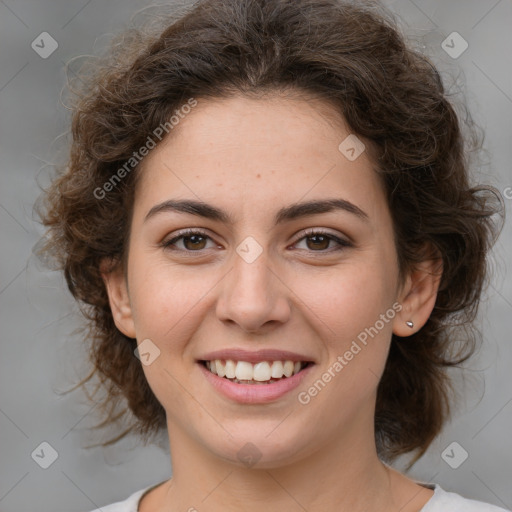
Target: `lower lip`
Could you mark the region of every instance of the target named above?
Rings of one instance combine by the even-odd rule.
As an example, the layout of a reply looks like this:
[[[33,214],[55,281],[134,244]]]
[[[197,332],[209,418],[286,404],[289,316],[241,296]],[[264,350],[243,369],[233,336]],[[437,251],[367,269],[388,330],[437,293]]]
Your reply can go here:
[[[236,402],[246,404],[255,404],[268,403],[277,400],[299,386],[302,381],[313,367],[311,364],[296,374],[290,377],[281,379],[273,383],[267,384],[239,384],[218,376],[209,371],[202,363],[198,364],[205,377],[217,391]]]

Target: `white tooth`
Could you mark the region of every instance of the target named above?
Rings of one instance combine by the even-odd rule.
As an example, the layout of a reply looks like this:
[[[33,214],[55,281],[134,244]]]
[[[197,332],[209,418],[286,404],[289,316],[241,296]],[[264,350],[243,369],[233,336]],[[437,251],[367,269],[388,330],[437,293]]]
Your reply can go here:
[[[285,360],[283,367],[283,371],[285,376],[288,377],[292,376],[294,368],[294,362],[289,360],[287,360],[286,362]]]
[[[236,366],[235,377],[239,380],[253,380],[253,367],[251,363],[242,361],[239,361]]]
[[[213,373],[216,373],[216,366],[215,361],[209,361],[208,363],[210,371]]]
[[[270,366],[268,362],[261,362],[254,365],[253,372],[253,380],[258,381],[268,381],[271,377],[271,373]]]
[[[283,363],[280,361],[274,361],[271,368],[271,377],[274,378],[282,378],[284,373],[283,368]]]
[[[219,377],[224,377],[225,375],[225,365],[223,364],[221,360],[215,360],[215,362],[216,372]]]
[[[295,362],[294,367],[294,374],[296,374],[300,371],[301,367],[301,362]]]
[[[225,376],[230,379],[235,378],[236,372],[236,363],[232,360],[226,360],[225,369]]]

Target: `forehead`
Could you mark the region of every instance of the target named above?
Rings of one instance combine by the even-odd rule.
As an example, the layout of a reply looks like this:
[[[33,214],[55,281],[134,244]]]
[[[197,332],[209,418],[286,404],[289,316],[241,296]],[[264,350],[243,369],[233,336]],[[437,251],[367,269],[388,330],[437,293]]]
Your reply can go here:
[[[242,207],[246,209],[270,206],[268,202],[281,204],[322,197],[350,196],[350,201],[364,203],[371,210],[383,197],[382,188],[367,147],[355,160],[345,149],[356,141],[340,115],[331,106],[316,99],[275,96],[258,99],[237,96],[223,99],[198,99],[197,105],[187,115],[183,116],[167,137],[142,161],[135,204],[163,201],[172,197],[187,197],[221,205],[223,201],[229,202],[229,208]],[[358,153],[363,146],[355,147]]]

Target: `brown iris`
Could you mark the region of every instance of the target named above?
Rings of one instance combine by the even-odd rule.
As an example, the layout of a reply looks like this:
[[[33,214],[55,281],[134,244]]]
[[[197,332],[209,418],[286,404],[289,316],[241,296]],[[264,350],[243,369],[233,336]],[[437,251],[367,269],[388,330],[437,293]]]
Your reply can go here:
[[[201,235],[191,235],[187,236],[183,236],[183,243],[187,250],[193,250],[197,249],[199,250],[204,248],[206,243],[206,237],[205,237]],[[189,244],[190,241],[190,246]]]
[[[330,240],[330,238],[324,235],[312,235],[307,237],[307,245],[309,249],[318,249],[323,250],[328,248]],[[309,244],[311,240],[314,240],[313,245]]]

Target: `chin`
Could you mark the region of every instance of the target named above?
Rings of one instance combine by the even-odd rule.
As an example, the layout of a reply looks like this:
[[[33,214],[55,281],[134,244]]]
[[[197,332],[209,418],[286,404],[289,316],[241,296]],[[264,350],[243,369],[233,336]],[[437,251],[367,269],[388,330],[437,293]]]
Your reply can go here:
[[[223,460],[240,468],[255,469],[269,469],[281,467],[291,464],[307,456],[309,451],[314,451],[313,445],[314,437],[306,438],[304,434],[304,428],[294,428],[288,425],[279,432],[279,422],[272,421],[272,427],[268,427],[270,422],[266,422],[265,427],[255,428],[254,424],[235,433],[225,424],[227,430],[232,433],[234,437],[229,437],[226,433],[221,440],[205,440],[205,445],[209,447],[212,453]]]

